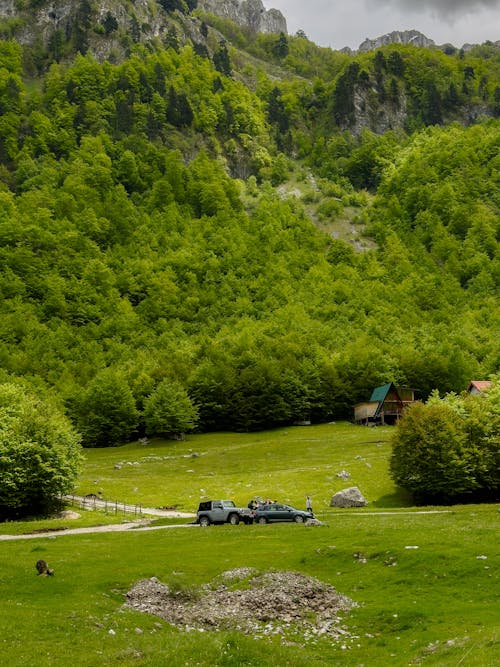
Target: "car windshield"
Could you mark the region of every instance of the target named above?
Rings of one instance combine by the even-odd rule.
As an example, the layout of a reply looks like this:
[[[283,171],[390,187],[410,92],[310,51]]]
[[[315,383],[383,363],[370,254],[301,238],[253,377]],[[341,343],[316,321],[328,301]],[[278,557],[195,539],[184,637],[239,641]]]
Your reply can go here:
[[[225,500],[223,501],[222,502],[223,506],[226,507],[230,508],[235,507],[235,503],[233,501]]]

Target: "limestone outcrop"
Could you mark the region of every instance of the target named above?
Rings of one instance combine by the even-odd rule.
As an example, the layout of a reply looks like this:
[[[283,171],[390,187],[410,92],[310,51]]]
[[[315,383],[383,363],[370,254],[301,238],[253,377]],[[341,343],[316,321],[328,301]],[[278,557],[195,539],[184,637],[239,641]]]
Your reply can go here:
[[[22,45],[29,46],[39,45],[54,50],[54,44],[71,44],[74,52],[90,53],[99,60],[109,59],[116,62],[127,56],[127,43],[165,42],[169,32],[174,32],[180,44],[190,40],[196,43],[204,41],[199,29],[199,21],[189,13],[178,11],[165,11],[160,4],[149,0],[134,0],[133,4],[119,0],[96,0],[92,3],[83,3],[79,0],[39,0],[35,7],[24,7],[16,0],[0,0],[0,18],[11,31],[11,36]],[[199,0],[198,8],[205,12],[228,18],[252,32],[273,33],[287,32],[286,20],[280,11],[274,9],[266,10],[261,0]],[[56,60],[65,56],[72,57],[67,48],[63,48],[62,53],[54,53]]]
[[[366,52],[391,44],[398,44],[411,45],[419,47],[427,47],[434,46],[434,41],[428,38],[423,34],[416,30],[410,30],[406,31],[395,31],[373,39],[368,38],[359,46],[358,51],[361,52]]]
[[[287,26],[286,19],[280,11],[275,9],[266,10],[261,0],[198,0],[198,8],[206,12],[229,19],[242,26],[249,29],[253,32],[270,33],[274,33],[287,32]]]
[[[87,50],[99,59],[105,58],[115,51],[123,56],[121,42],[124,35],[129,35],[133,41],[149,41],[155,38],[161,38],[167,27],[166,13],[158,10],[153,12],[149,0],[135,0],[132,13],[128,4],[119,0],[98,0],[91,5],[85,5],[78,0],[49,1],[39,2],[35,8],[19,8],[18,0],[0,0],[0,19],[15,21],[12,34],[19,43],[31,46],[39,42],[47,46],[55,34],[59,33],[66,42],[73,38],[76,27],[85,26]],[[104,33],[104,24],[107,17],[111,17],[114,25],[112,29]]]

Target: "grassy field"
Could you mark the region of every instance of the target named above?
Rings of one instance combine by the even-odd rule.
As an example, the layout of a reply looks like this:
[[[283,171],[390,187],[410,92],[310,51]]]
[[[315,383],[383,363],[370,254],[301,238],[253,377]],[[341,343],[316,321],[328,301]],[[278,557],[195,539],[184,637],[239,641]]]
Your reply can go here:
[[[303,506],[306,492],[312,495],[322,526],[278,525],[258,526],[174,527],[148,532],[48,536],[0,543],[0,631],[3,660],[10,667],[41,666],[149,665],[153,666],[272,665],[284,666],[331,665],[376,667],[409,665],[494,667],[498,664],[500,616],[498,576],[498,505],[448,507],[437,513],[419,513],[430,508],[412,508],[393,486],[387,474],[389,429],[366,429],[340,424],[253,434],[217,434],[192,437],[182,443],[131,444],[118,449],[90,451],[79,489],[83,494],[102,489],[104,495],[155,506],[176,504],[185,509],[194,509],[202,495],[225,496],[244,503],[254,493],[273,496]],[[225,570],[245,566],[302,572],[328,582],[359,605],[343,619],[352,636],[339,643],[323,638],[286,645],[279,637],[258,640],[234,631],[185,632],[169,626],[160,619],[123,608],[124,595],[138,579],[153,576],[180,589],[204,584]],[[366,510],[335,510],[327,508],[330,494],[348,485],[357,485],[371,502]],[[55,570],[55,577],[36,577],[36,559],[44,557]],[[19,524],[5,524],[2,532],[19,532]],[[347,482],[335,476],[341,469],[352,473]]]
[[[390,428],[367,429],[344,423],[307,427],[295,427],[257,433],[220,433],[189,436],[187,440],[180,442],[152,441],[147,445],[132,443],[123,447],[87,451],[87,464],[77,489],[80,494],[101,492],[106,498],[152,506],[175,506],[186,511],[195,511],[201,498],[230,498],[245,505],[254,494],[279,500],[304,507],[306,494],[312,495],[315,511],[327,511],[332,494],[347,486],[358,486],[373,507],[397,507],[407,505],[409,500],[396,490],[387,472],[390,449]],[[346,481],[336,476],[345,470],[352,476]]]

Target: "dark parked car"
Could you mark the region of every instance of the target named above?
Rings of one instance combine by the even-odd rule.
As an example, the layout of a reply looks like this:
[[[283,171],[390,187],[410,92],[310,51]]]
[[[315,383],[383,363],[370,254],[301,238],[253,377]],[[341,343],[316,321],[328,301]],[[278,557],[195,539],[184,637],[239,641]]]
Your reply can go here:
[[[296,509],[287,505],[276,503],[272,503],[268,504],[260,505],[255,511],[254,521],[261,524],[273,522],[282,522],[289,521],[298,523],[302,523],[314,517],[314,515],[308,512]]]

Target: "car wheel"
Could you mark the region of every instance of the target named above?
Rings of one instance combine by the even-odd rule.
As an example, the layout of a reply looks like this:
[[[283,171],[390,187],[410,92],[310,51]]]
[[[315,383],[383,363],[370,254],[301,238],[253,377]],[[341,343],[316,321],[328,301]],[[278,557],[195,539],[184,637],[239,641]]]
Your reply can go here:
[[[201,518],[200,516],[199,522],[200,526],[204,527],[208,527],[210,524],[210,519],[206,516],[202,516]]]
[[[257,521],[260,524],[266,524],[267,522],[267,521],[266,517],[259,517]]]
[[[297,523],[304,523],[304,517],[301,515],[297,515],[294,517],[294,521]]]
[[[232,525],[238,525],[240,521],[240,517],[237,514],[231,513],[228,518],[228,522]]]

